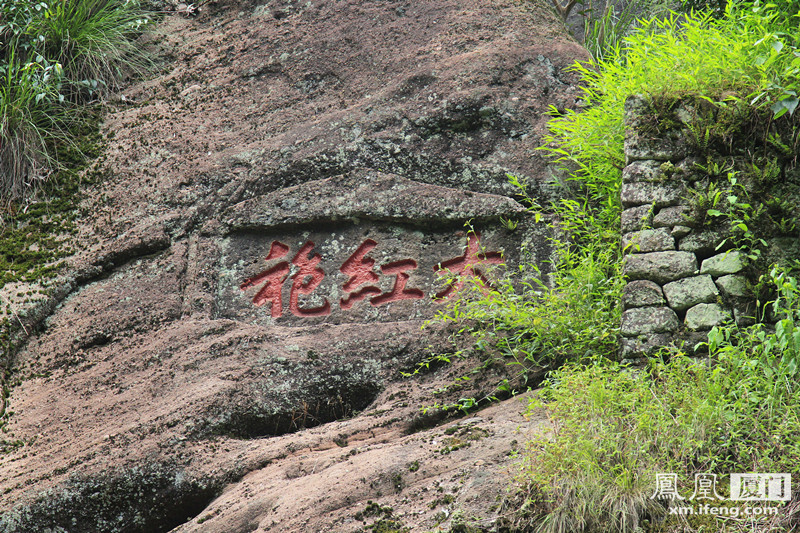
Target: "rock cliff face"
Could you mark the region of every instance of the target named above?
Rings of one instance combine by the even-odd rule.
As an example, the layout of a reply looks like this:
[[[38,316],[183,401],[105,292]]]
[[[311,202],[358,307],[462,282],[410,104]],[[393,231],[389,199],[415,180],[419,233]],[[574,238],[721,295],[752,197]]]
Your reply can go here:
[[[542,159],[536,154],[549,106],[574,107],[577,93],[566,67],[586,57],[543,3],[500,0],[245,2],[207,2],[195,18],[171,13],[144,42],[158,57],[158,74],[131,86],[109,104],[104,154],[94,167],[106,180],[89,190],[71,264],[35,309],[19,309],[21,327],[12,366],[8,429],[0,455],[0,531],[141,532],[359,531],[448,528],[468,519],[488,531],[496,520],[516,448],[545,423],[522,418],[523,404],[512,398],[463,421],[418,414],[458,369],[444,368],[412,380],[400,377],[435,350],[448,347],[447,332],[437,325],[420,332],[420,325],[456,295],[456,274],[488,281],[519,264],[522,251],[546,269],[548,229],[528,218],[507,184],[506,172],[527,178],[535,196],[553,195]],[[490,375],[454,395],[489,393]],[[519,222],[513,231],[498,222],[501,217]]]

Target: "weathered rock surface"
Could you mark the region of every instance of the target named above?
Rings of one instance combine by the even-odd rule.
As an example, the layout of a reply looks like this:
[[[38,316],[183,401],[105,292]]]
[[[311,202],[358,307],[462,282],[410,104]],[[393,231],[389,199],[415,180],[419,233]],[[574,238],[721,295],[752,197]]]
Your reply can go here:
[[[646,279],[662,284],[692,275],[697,272],[697,260],[694,254],[681,251],[663,251],[646,253],[626,256],[622,273],[632,280]]]
[[[621,215],[621,229],[623,233],[627,233],[641,230],[652,222],[652,205],[640,205],[642,206],[632,207],[624,210]]]
[[[743,270],[745,266],[745,257],[743,253],[737,250],[732,251],[716,255],[703,261],[701,268],[701,273],[716,276],[721,276],[729,274],[735,274]]]
[[[674,311],[667,307],[640,307],[626,310],[622,315],[621,332],[624,336],[634,336],[644,334],[673,332],[677,330],[679,326],[679,321]]]
[[[463,220],[483,221],[524,215],[527,210],[509,197],[463,191],[420,183],[378,171],[358,170],[351,173],[286,188],[238,203],[223,214],[223,222],[230,230],[273,229],[309,224],[358,220],[399,222],[423,226],[453,222],[463,224]]]
[[[746,297],[750,295],[746,278],[744,276],[732,275],[723,275],[717,279],[716,284],[724,296],[737,298],[742,297]]]
[[[564,31],[544,3],[458,3],[450,0],[411,6],[395,0],[364,5],[332,2],[298,6],[277,2],[259,6],[230,0],[208,5],[198,18],[169,17],[152,45],[168,57],[177,54],[180,60],[168,62],[164,76],[125,90],[126,101],[110,119],[108,127],[118,132],[106,155],[119,177],[145,176],[135,190],[110,182],[105,209],[117,218],[112,228],[180,206],[193,208],[197,216],[181,224],[200,224],[217,205],[228,205],[297,184],[344,174],[359,167],[380,170],[420,182],[485,193],[515,194],[506,177],[507,171],[524,178],[543,176],[546,163],[536,149],[545,130],[547,106],[574,107],[578,93],[565,69],[584,53]],[[531,180],[532,194],[550,194],[540,179]],[[119,209],[124,203],[137,210]]]
[[[652,115],[649,101],[639,96],[630,96],[625,103],[625,122],[626,126],[625,147],[625,153],[629,163],[642,160],[667,161],[675,162],[687,156],[687,146],[682,137],[679,128],[665,131],[651,125],[643,127],[641,122],[649,119]]]
[[[620,342],[620,355],[623,360],[627,359],[630,363],[641,359],[642,355],[654,355],[661,349],[670,345],[674,338],[673,333],[657,333],[655,334],[640,334],[636,336],[627,338],[622,338]]]
[[[555,193],[544,181],[545,163],[533,149],[540,144],[549,105],[574,108],[578,92],[565,68],[586,56],[542,2],[482,1],[265,3],[225,0],[205,3],[198,17],[168,16],[147,43],[161,60],[159,75],[129,87],[110,103],[105,154],[94,169],[106,178],[88,193],[70,267],[33,306],[19,309],[8,430],[0,447],[0,532],[61,531],[128,532],[360,531],[379,519],[364,512],[369,501],[394,508],[391,519],[416,532],[454,525],[455,510],[491,524],[513,465],[512,451],[545,426],[544,420],[525,421],[517,399],[482,410],[472,422],[447,420],[439,411],[420,417],[419,406],[431,403],[433,391],[452,382],[460,369],[447,367],[408,381],[400,377],[437,349],[449,347],[447,330],[419,327],[461,287],[448,279],[458,274],[490,284],[506,263],[516,267],[523,248],[546,269],[549,252],[544,224],[536,224],[515,201],[505,173],[521,176],[541,200]],[[438,401],[490,394],[503,369],[486,369],[486,375]],[[500,216],[519,222],[513,231],[497,223]]]
[[[623,170],[623,181],[631,183],[654,182],[664,182],[664,176],[660,169],[661,165],[658,161],[647,160],[649,161],[635,161],[628,165]]]
[[[689,309],[686,313],[685,322],[687,329],[693,331],[708,330],[715,326],[720,325],[731,319],[730,314],[719,305],[714,303],[701,303]]]
[[[652,230],[644,230],[623,235],[621,243],[623,249],[629,249],[642,253],[658,251],[666,251],[675,249],[675,240],[666,229],[661,228]]]
[[[681,184],[671,183],[646,183],[623,183],[621,190],[621,197],[623,205],[626,207],[638,206],[644,204],[651,204],[658,208],[677,205],[686,193],[685,188]]]
[[[659,211],[653,218],[653,226],[657,228],[662,227],[685,226],[691,227],[694,223],[694,216],[690,208],[686,206],[676,206],[665,208]]]
[[[696,231],[689,234],[682,238],[679,244],[679,249],[682,250],[706,255],[715,253],[720,250],[726,250],[731,248],[732,244],[726,240],[728,233],[727,231],[706,230],[704,231]]]
[[[664,285],[663,290],[671,308],[678,310],[684,310],[697,304],[715,302],[719,293],[715,284],[711,276],[704,275],[681,279]]]
[[[691,233],[692,228],[687,226],[676,225],[671,229],[671,234],[674,238],[679,239]]]
[[[635,307],[640,307],[663,306],[666,302],[661,287],[657,284],[648,280],[637,280],[627,283],[623,290],[622,301],[623,309],[627,309]]]

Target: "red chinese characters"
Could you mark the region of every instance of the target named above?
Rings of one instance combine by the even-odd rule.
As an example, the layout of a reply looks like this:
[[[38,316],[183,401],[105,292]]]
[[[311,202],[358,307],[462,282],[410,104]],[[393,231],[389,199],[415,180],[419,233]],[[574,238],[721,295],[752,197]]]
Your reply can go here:
[[[377,306],[390,303],[391,302],[409,299],[422,299],[425,295],[420,289],[412,288],[405,288],[410,276],[407,272],[417,268],[417,264],[415,260],[408,259],[394,262],[381,266],[381,271],[385,274],[396,275],[395,281],[391,291],[371,299],[372,305]]]
[[[275,265],[269,269],[246,280],[239,286],[242,291],[266,281],[264,285],[256,294],[251,301],[257,306],[261,306],[267,303],[271,303],[271,317],[276,318],[282,316],[282,293],[283,283],[288,275],[290,270],[289,263],[284,261]],[[287,245],[274,240],[271,246],[270,251],[264,261],[269,261],[282,258],[290,251]]]
[[[293,275],[289,301],[289,309],[294,315],[303,317],[310,316],[322,316],[330,314],[330,305],[328,301],[323,299],[324,303],[319,307],[308,309],[300,307],[299,296],[311,294],[318,286],[326,274],[318,265],[322,259],[320,255],[312,252],[315,243],[308,241],[300,249],[291,261],[298,271]],[[282,297],[283,285],[290,271],[289,262],[283,261],[270,268],[244,281],[239,288],[244,291],[265,281],[264,285],[256,294],[252,300],[256,307],[271,303],[271,316],[276,319],[283,315],[283,301]],[[265,261],[284,258],[289,253],[289,246],[274,240]]]
[[[299,308],[298,298],[300,294],[309,295],[318,287],[325,275],[324,271],[318,266],[322,259],[319,254],[312,253],[314,242],[308,241],[300,249],[292,261],[298,268],[297,273],[293,275],[293,282],[291,287],[289,309],[297,316],[322,316],[330,314],[330,303],[324,299],[323,305],[310,309]]]
[[[348,310],[357,302],[370,295],[377,295],[382,292],[376,285],[369,285],[379,282],[379,276],[374,272],[375,260],[366,256],[377,244],[373,239],[366,239],[357,249],[343,264],[339,270],[349,278],[342,288],[348,295],[340,300],[340,305],[343,310]]]
[[[266,262],[279,261],[269,268],[245,280],[239,287],[242,291],[261,286],[251,300],[258,307],[269,305],[272,318],[280,318],[284,311],[283,293],[285,283],[290,280],[288,309],[294,315],[300,317],[315,317],[326,316],[331,313],[331,305],[328,299],[317,297],[317,307],[307,307],[308,303],[303,304],[300,297],[309,297],[319,288],[327,273],[319,266],[323,258],[314,251],[315,244],[311,241],[305,242],[290,261],[286,260],[291,248],[280,241],[272,241]],[[357,302],[368,299],[370,306],[377,307],[404,300],[425,299],[425,293],[417,287],[408,287],[412,272],[418,268],[418,262],[409,258],[386,263],[377,268],[375,260],[369,254],[379,245],[374,239],[366,239],[358,247],[342,264],[339,270],[347,279],[341,287],[343,295],[339,302],[341,310],[350,310]],[[483,264],[502,264],[501,252],[486,252],[481,250],[480,236],[476,233],[468,233],[466,248],[463,255],[445,261],[434,266],[434,272],[443,276],[446,272],[455,279],[435,296],[436,300],[448,298],[463,287],[467,277],[476,277],[488,286],[488,281],[479,266]],[[380,287],[381,276],[395,277],[390,288],[384,292]]]
[[[424,298],[424,293],[419,289],[405,287],[410,277],[408,272],[417,268],[417,262],[411,259],[406,259],[382,265],[381,272],[388,275],[396,276],[393,287],[389,292],[381,294],[381,290],[377,286],[368,284],[379,282],[379,276],[374,272],[375,260],[366,255],[378,244],[373,240],[368,238],[359,247],[344,263],[340,269],[349,278],[342,288],[348,295],[341,300],[340,304],[343,310],[350,309],[354,303],[370,295],[377,295],[370,299],[371,305],[378,306],[405,299],[419,299]]]
[[[483,273],[476,268],[481,264],[501,264],[503,261],[501,252],[481,252],[480,235],[474,232],[469,232],[467,246],[463,255],[443,262],[435,266],[434,270],[443,276],[446,271],[457,279],[434,297],[438,299],[446,299],[463,287],[467,277],[477,277],[487,286],[491,286]]]

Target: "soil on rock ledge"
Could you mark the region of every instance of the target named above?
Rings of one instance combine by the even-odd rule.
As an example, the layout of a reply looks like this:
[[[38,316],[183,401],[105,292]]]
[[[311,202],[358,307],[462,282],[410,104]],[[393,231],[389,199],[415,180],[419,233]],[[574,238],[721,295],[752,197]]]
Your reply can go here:
[[[16,355],[9,411],[13,411],[0,451],[0,531],[139,532],[363,531],[370,530],[446,531],[461,520],[491,531],[520,446],[546,422],[524,419],[520,399],[506,400],[463,420],[418,414],[460,370],[448,366],[408,380],[400,375],[449,343],[444,327],[419,328],[457,288],[446,285],[447,271],[490,280],[527,257],[543,266],[550,255],[547,226],[535,222],[512,200],[505,173],[527,177],[536,196],[553,195],[543,160],[533,151],[541,142],[548,106],[574,108],[578,92],[566,68],[585,55],[543,3],[500,0],[246,2],[206,2],[198,16],[168,15],[145,43],[159,57],[159,73],[127,88],[111,102],[105,126],[107,146],[97,167],[107,178],[87,195],[88,219],[79,224],[78,253],[47,301],[19,315],[28,334]],[[489,392],[504,369],[490,368],[464,388],[435,398],[441,402]],[[500,216],[520,221],[514,232],[498,224]]]

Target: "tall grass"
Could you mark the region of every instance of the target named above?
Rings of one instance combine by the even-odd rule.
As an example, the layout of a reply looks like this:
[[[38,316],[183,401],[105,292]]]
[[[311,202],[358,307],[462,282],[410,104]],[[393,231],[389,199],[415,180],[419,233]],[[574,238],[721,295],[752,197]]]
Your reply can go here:
[[[601,61],[618,52],[627,37],[638,28],[642,20],[661,19],[669,15],[669,3],[663,0],[629,0],[621,2],[588,0],[583,6],[584,20],[584,34],[583,39],[584,45],[595,61]]]
[[[149,20],[143,13],[137,1],[129,0],[53,0],[50,5],[48,16],[35,20],[31,27],[34,32],[45,37],[41,47],[41,54],[62,65],[69,82],[84,94],[103,93],[106,89],[119,83],[126,75],[140,71],[146,67],[147,59],[135,41]]]
[[[0,202],[8,203],[33,194],[37,188],[58,166],[55,147],[59,143],[70,142],[67,130],[81,116],[77,107],[119,82],[126,71],[136,70],[146,63],[145,57],[134,41],[148,21],[136,0],[53,0],[49,2],[32,2],[28,0],[0,0]]]
[[[19,59],[12,55],[2,69],[0,81],[0,177],[0,198],[7,199],[23,197],[35,183],[46,178],[54,165],[48,146],[60,139],[63,125],[61,119],[66,118],[57,105],[58,95],[47,78],[47,68],[35,63],[21,63]],[[58,75],[55,68],[50,68],[51,74]]]
[[[654,498],[657,474],[676,473],[681,494],[687,499],[692,493],[695,473],[712,473],[719,476],[719,493],[726,498],[728,474],[747,472],[800,474],[800,445],[795,437],[800,430],[800,386],[798,382],[800,346],[800,293],[797,279],[784,269],[775,268],[766,277],[779,296],[772,304],[777,315],[785,316],[774,331],[759,324],[742,330],[732,326],[716,328],[708,335],[711,363],[694,360],[676,352],[669,361],[652,360],[647,369],[635,371],[599,358],[587,365],[568,364],[551,375],[549,386],[529,405],[532,411],[545,409],[555,423],[553,433],[531,441],[518,480],[526,499],[525,512],[515,515],[515,525],[546,533],[587,532],[685,531],[685,524],[668,514],[668,508],[677,503]],[[769,520],[755,519],[716,524],[707,517],[688,517],[692,531],[760,531],[789,530],[789,525],[800,522],[797,510],[789,505],[780,515]],[[740,502],[716,501],[714,505],[740,507]]]
[[[589,365],[568,364],[551,376],[551,384],[531,406],[531,411],[545,409],[554,421],[555,428],[552,435],[538,438],[529,443],[523,470],[519,473],[519,483],[527,492],[532,513],[518,517],[517,526],[537,524],[530,529],[550,533],[594,531],[633,532],[642,527],[645,520],[666,515],[665,504],[653,499],[655,474],[662,472],[686,472],[688,464],[707,455],[706,437],[722,417],[717,405],[709,405],[703,389],[708,370],[682,357],[674,360],[670,366],[655,363],[647,377],[625,370],[621,365],[597,359]]]

